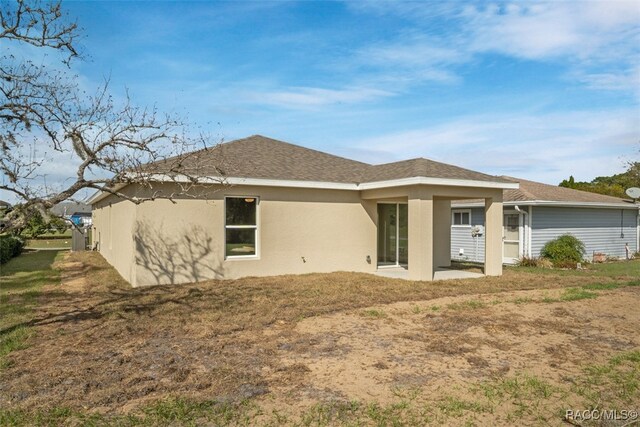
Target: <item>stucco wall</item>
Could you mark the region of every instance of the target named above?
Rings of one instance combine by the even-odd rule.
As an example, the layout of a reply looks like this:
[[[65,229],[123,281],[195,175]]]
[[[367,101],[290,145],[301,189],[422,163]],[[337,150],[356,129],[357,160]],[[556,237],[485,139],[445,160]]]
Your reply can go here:
[[[93,244],[97,243],[99,251],[110,264],[130,283],[135,283],[135,277],[136,269],[132,261],[134,257],[134,246],[133,233],[136,217],[136,205],[132,203],[110,195],[93,206],[92,216],[93,222]]]
[[[129,211],[130,219],[116,225],[121,229],[113,239],[123,239],[123,248],[118,247],[118,253],[108,249],[109,222],[102,219],[108,214],[108,203],[101,203],[95,207],[96,226],[101,236],[101,252],[133,286],[141,286],[154,284],[183,283],[214,278],[230,279],[239,277],[338,271],[356,271],[371,272],[376,270],[376,202],[361,200],[357,192],[333,190],[318,190],[265,187],[233,186],[211,189],[202,194],[207,200],[187,198],[172,201],[160,199],[135,206]],[[258,196],[258,257],[245,259],[224,259],[224,196]],[[367,255],[371,257],[371,263],[366,262]],[[112,204],[112,215],[117,211]],[[130,244],[131,250],[125,249]]]

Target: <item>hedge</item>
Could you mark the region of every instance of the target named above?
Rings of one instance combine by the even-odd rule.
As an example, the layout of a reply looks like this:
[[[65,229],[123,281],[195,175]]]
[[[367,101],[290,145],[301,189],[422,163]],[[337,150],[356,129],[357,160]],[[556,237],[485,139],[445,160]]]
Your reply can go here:
[[[24,246],[24,241],[16,237],[10,236],[0,236],[0,264],[3,264],[7,262],[12,258],[20,254]]]

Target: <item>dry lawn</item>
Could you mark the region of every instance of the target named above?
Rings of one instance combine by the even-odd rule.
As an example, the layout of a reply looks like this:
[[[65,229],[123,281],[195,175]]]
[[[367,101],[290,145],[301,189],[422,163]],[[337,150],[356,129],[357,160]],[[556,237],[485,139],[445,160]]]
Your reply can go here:
[[[353,273],[318,274],[207,282],[191,285],[131,289],[97,253],[72,253],[62,263],[62,284],[46,285],[32,318],[10,328],[34,328],[28,347],[11,352],[11,363],[0,372],[0,424],[206,424],[280,424],[323,425],[348,424],[562,424],[566,408],[587,409],[592,403],[603,408],[640,409],[640,314],[637,309],[640,304],[639,262],[608,272],[560,272],[508,269],[503,277],[429,283],[409,282]]]

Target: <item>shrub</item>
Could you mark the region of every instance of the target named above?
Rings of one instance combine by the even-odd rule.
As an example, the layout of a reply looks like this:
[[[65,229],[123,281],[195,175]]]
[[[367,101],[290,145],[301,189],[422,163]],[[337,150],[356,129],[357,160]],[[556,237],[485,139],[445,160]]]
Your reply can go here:
[[[546,268],[550,269],[553,268],[553,264],[549,259],[545,258],[538,258],[537,261],[537,267],[542,268]]]
[[[538,267],[538,259],[534,257],[523,257],[518,261],[518,265],[522,267]]]
[[[528,257],[524,257],[519,260],[518,265],[522,267],[527,267],[548,268],[552,268],[553,264],[550,260],[545,258]]]
[[[20,254],[24,246],[24,241],[16,237],[12,236],[0,236],[0,264],[3,264],[7,262],[12,258]]]
[[[577,269],[577,265],[578,263],[574,261],[556,261],[552,263],[554,267],[565,269]]]
[[[572,262],[574,263],[581,262],[586,251],[585,248],[584,243],[574,236],[566,234],[546,243],[541,252],[541,256],[552,261],[554,264]]]

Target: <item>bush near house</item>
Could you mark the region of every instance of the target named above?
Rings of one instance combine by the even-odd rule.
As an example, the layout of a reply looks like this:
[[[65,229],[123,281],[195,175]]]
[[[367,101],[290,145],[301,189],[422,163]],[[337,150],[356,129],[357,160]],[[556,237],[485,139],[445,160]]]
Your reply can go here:
[[[0,236],[0,264],[3,264],[7,262],[12,258],[20,254],[24,246],[24,241],[19,238],[12,236]]]
[[[584,243],[574,236],[566,234],[546,243],[541,252],[541,256],[552,261],[555,266],[562,266],[564,267],[570,264],[574,264],[582,261],[586,252]]]
[[[542,257],[538,258],[534,257],[522,257],[518,262],[518,266],[523,267],[549,268],[555,267],[551,260]]]

